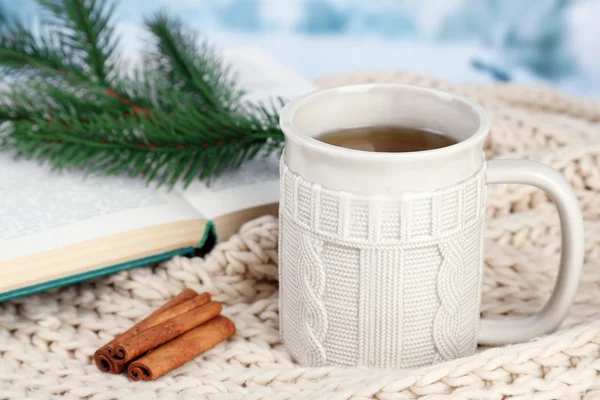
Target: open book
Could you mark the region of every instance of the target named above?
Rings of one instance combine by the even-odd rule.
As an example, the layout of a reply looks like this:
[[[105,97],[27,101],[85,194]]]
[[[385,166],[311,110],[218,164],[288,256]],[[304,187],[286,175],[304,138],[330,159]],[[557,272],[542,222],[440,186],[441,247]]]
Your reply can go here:
[[[208,186],[198,181],[193,182],[187,189],[159,190],[139,179],[124,177],[85,176],[77,172],[53,172],[33,161],[16,161],[11,154],[0,153],[0,301],[167,259],[175,255],[193,255],[196,248],[204,246],[212,235],[222,240],[235,233],[241,224],[253,218],[270,213],[276,215],[279,195],[278,156],[257,159],[244,164],[240,170],[225,173]],[[274,62],[259,51],[248,49],[224,52],[224,59],[236,70],[241,85],[248,92],[246,100],[254,102],[268,101],[275,96],[290,99],[314,89],[313,85]]]

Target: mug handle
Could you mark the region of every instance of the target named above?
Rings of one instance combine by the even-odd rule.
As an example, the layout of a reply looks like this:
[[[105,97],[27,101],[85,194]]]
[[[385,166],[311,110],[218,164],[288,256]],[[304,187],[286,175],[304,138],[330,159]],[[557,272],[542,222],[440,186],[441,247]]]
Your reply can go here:
[[[557,171],[542,163],[526,160],[505,160],[489,160],[487,171],[487,183],[521,183],[535,186],[545,191],[556,204],[561,222],[561,254],[559,270],[555,286],[550,298],[541,311],[533,316],[503,319],[482,319],[478,339],[478,343],[486,345],[498,345],[525,341],[555,331],[565,318],[574,299],[579,283],[582,270],[584,255],[584,245],[583,222],[581,212],[577,198],[567,180]]]

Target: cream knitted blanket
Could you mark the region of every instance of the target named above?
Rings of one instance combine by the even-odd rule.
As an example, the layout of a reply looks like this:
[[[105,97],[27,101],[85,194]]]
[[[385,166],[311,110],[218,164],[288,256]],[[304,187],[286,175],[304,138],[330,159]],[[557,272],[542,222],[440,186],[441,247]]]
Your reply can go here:
[[[106,399],[197,398],[234,399],[397,399],[428,398],[541,399],[600,398],[600,104],[547,91],[508,86],[456,87],[420,76],[403,74],[343,77],[320,82],[323,86],[362,81],[398,81],[438,87],[473,97],[489,110],[493,131],[486,147],[488,157],[523,157],[542,160],[562,172],[575,188],[583,210],[586,232],[584,273],[575,304],[560,331],[535,341],[502,348],[482,349],[475,356],[411,371],[329,367],[310,369],[297,367],[283,348],[278,333],[277,272],[277,220],[269,215],[248,223],[229,241],[219,244],[206,258],[177,258],[158,266],[137,269],[89,282],[0,304],[0,399],[40,398]],[[556,276],[560,245],[557,213],[546,196],[537,189],[516,185],[490,185],[488,199],[482,312],[485,317],[528,314],[537,311],[548,297]],[[132,383],[126,377],[99,373],[90,358],[96,349],[185,287],[208,292],[225,304],[224,313],[235,321],[239,333],[231,340],[154,382]]]

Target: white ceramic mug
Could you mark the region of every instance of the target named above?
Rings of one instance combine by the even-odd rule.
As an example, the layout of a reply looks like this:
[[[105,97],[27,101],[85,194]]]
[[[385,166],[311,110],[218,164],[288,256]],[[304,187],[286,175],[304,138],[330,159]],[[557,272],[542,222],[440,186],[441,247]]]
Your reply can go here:
[[[463,98],[439,90],[396,84],[363,84],[317,91],[288,104],[282,111],[280,121],[285,137],[285,151],[281,161],[280,245],[280,325],[285,347],[300,364],[310,366],[335,364],[402,368],[419,366],[473,354],[478,344],[502,344],[522,341],[551,332],[561,324],[572,303],[579,282],[583,259],[583,223],[577,199],[564,177],[546,165],[526,160],[484,161],[483,144],[489,130],[489,120],[481,107]],[[486,184],[511,182],[533,185],[546,191],[558,207],[562,228],[562,250],[559,275],[550,300],[537,315],[499,320],[480,319],[483,228]],[[433,150],[405,153],[374,153],[333,146],[314,139],[318,134],[339,129],[372,125],[397,125],[441,131],[458,140],[457,144]]]

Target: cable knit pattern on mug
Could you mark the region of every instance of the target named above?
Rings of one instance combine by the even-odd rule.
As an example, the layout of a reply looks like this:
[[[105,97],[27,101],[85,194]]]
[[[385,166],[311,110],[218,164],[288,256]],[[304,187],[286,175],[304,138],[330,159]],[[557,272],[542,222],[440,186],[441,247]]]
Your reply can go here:
[[[485,190],[484,166],[473,176],[448,188],[426,193],[406,193],[399,197],[362,196],[329,190],[305,180],[290,170],[282,157],[281,163],[282,195],[280,211],[283,228],[281,251],[280,280],[283,292],[282,329],[285,344],[299,363],[309,366],[321,366],[326,359],[328,364],[392,367],[413,367],[472,353],[475,347],[479,311],[481,260],[480,244]],[[299,296],[293,293],[296,287],[302,288]],[[315,326],[321,328],[316,336]]]
[[[448,360],[471,355],[477,346],[476,339],[480,296],[470,288],[479,287],[479,273],[474,274],[464,269],[473,266],[467,259],[467,252],[478,251],[479,235],[479,227],[475,226],[466,236],[455,240],[451,240],[441,245],[441,251],[444,257],[437,279],[437,291],[440,302],[440,307],[435,317],[433,328],[433,336],[437,350],[442,358]],[[465,246],[469,249],[465,252]]]
[[[320,253],[323,245],[317,240],[307,235],[300,237],[300,252],[296,266],[300,273],[300,300],[302,304],[300,308],[303,313],[303,321],[301,334],[301,339],[304,343],[303,352],[298,355],[302,363],[320,366],[326,364],[326,355],[323,343],[327,330],[327,316],[322,297],[325,286],[325,276]]]
[[[393,81],[438,87],[475,98],[486,107],[492,119],[491,134],[486,146],[487,156],[527,156],[550,164],[564,174],[578,194],[585,218],[585,262],[580,289],[568,317],[558,332],[527,343],[481,350],[475,355],[409,371],[354,367],[303,368],[294,363],[283,348],[278,327],[280,321],[295,313],[290,303],[279,306],[277,232],[289,228],[270,215],[247,223],[235,236],[219,244],[207,257],[180,258],[151,267],[139,268],[52,291],[0,303],[0,399],[134,400],[139,399],[275,400],[442,399],[578,399],[591,400],[600,398],[600,123],[600,103],[536,89],[496,86],[457,87],[414,74],[394,73],[335,79],[327,84],[342,84],[370,81]],[[555,209],[545,194],[526,185],[493,185],[488,190],[481,314],[488,318],[517,317],[536,313],[547,299],[555,281],[560,250],[560,227]],[[126,377],[99,373],[91,359],[95,350],[185,288],[208,292],[225,307],[223,313],[233,319],[238,329],[235,337],[154,382],[129,382]],[[401,224],[398,209],[381,206],[382,240],[389,238]],[[340,329],[342,320],[352,321],[348,298],[340,301],[335,313],[328,316],[328,332]],[[347,247],[340,261],[354,263],[359,254]],[[323,299],[341,298],[335,287],[326,287]],[[337,347],[335,354],[340,354],[355,339],[350,337]],[[443,226],[452,227],[456,221],[447,214]],[[285,240],[298,244],[297,238],[286,233]],[[407,305],[390,303],[390,308],[405,309]],[[329,250],[325,245],[321,256],[330,258]],[[457,193],[448,204],[459,201]]]

